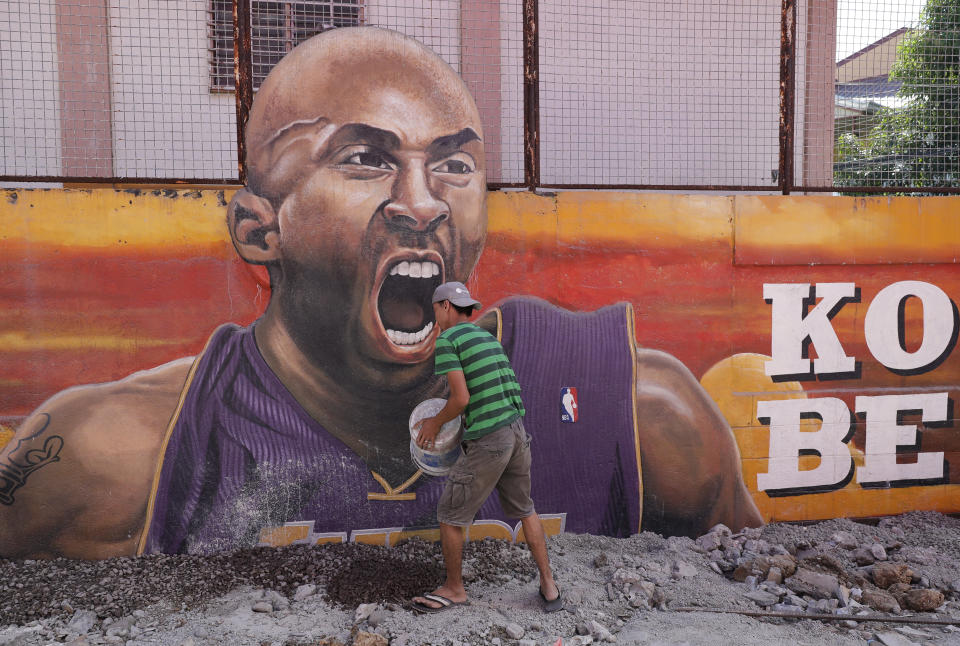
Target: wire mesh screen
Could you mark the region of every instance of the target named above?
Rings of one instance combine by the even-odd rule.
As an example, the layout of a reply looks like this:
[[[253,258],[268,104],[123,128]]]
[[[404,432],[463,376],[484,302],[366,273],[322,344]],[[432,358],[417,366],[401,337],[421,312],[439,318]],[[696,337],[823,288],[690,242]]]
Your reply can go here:
[[[483,122],[489,182],[496,184],[770,189],[863,187],[886,190],[960,186],[960,0],[674,0],[556,0],[525,3],[536,10],[536,21],[520,0],[240,0],[248,10],[251,46],[239,59],[249,61],[254,91],[279,59],[302,40],[327,29],[364,24],[394,29],[424,42],[461,74],[477,101]],[[3,178],[238,181],[237,102],[234,90],[233,0],[7,0],[0,3],[0,172]],[[795,40],[781,40],[783,8],[795,7]],[[781,47],[794,43],[786,77],[781,66]],[[780,82],[794,80],[794,100],[784,103]],[[539,38],[535,55],[524,60],[524,43]],[[781,118],[793,127],[781,137]]]
[[[10,0],[0,4],[0,140],[2,147],[0,158],[0,174],[17,175],[60,175],[62,171],[60,152],[61,130],[61,107],[58,100],[57,40],[56,35],[57,17],[53,1],[41,2],[34,0]]]
[[[515,183],[523,180],[523,130],[522,51],[523,37],[522,0],[366,0],[366,13],[368,24],[393,29],[421,41],[440,55],[463,77],[477,104],[483,124],[488,182],[496,183]]]
[[[930,187],[960,185],[960,5],[960,0],[839,0],[836,39],[834,146],[831,183],[835,186],[900,187]]]
[[[227,181],[238,177],[234,97],[210,92],[208,9],[205,3],[187,0],[158,2],[146,0],[42,0],[0,3],[0,43],[3,58],[0,95],[3,110],[0,167],[3,175],[103,178],[208,178]]]
[[[647,0],[624,0],[599,3],[576,0],[557,0],[539,3],[540,51],[541,178],[544,184],[744,185],[774,187],[778,168],[780,3],[758,0],[700,2]]]

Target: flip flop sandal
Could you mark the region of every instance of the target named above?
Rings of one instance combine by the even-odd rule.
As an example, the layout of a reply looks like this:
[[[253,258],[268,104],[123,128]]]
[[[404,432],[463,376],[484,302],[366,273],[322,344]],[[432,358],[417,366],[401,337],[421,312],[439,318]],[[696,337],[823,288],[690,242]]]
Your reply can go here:
[[[555,599],[548,600],[541,589],[539,589],[539,594],[543,603],[544,610],[547,614],[561,610],[564,606],[562,589],[557,584],[558,595]]]
[[[422,598],[441,604],[440,607],[432,607],[417,601],[412,602],[412,607],[415,612],[422,613],[437,613],[458,606],[469,605],[469,601],[457,602],[441,595],[429,593],[421,595]]]

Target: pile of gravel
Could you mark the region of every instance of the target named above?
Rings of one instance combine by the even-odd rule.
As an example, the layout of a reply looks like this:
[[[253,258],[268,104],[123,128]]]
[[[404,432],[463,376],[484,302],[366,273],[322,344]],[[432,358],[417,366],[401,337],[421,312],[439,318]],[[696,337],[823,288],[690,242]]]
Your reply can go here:
[[[78,610],[92,610],[99,618],[121,617],[160,602],[181,610],[202,609],[207,601],[242,587],[273,590],[289,598],[305,584],[325,586],[329,599],[345,607],[374,602],[402,602],[442,582],[442,556],[439,545],[412,539],[392,549],[356,543],[276,548],[262,547],[203,556],[183,555],[156,555],[95,561],[55,560],[0,560],[0,626],[51,618],[68,618]],[[468,544],[463,553],[469,580],[495,581],[522,573],[529,577],[536,571],[525,549],[499,541],[490,540]]]
[[[536,569],[525,547],[490,539],[465,546],[464,575],[472,604],[434,615],[416,615],[409,611],[409,599],[440,584],[443,574],[440,546],[415,539],[392,548],[355,544],[248,549],[208,556],[155,556],[92,561],[0,561],[0,645],[24,646],[125,644],[129,646],[200,646],[225,643],[256,646],[553,646],[559,638],[565,646],[615,642],[629,644],[810,644],[948,645],[960,646],[960,520],[933,513],[913,513],[868,524],[836,519],[812,524],[777,524],[736,533],[721,525],[695,540],[641,533],[625,539],[567,534],[548,539],[551,562],[566,599],[564,611],[544,615],[537,593]]]

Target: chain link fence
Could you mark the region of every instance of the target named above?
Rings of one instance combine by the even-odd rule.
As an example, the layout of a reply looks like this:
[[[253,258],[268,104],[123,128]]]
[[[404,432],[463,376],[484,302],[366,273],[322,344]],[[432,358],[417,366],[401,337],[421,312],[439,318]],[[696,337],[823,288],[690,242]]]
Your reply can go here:
[[[243,137],[238,132],[254,92],[274,64],[297,43],[321,31],[351,25],[378,25],[411,35],[435,50],[465,79],[477,101],[485,129],[488,177],[491,187],[615,188],[789,192],[955,192],[960,184],[960,0],[741,0],[735,3],[633,0],[282,0],[6,0],[0,7],[0,181],[232,184],[243,182]],[[235,26],[241,39],[235,56]]]

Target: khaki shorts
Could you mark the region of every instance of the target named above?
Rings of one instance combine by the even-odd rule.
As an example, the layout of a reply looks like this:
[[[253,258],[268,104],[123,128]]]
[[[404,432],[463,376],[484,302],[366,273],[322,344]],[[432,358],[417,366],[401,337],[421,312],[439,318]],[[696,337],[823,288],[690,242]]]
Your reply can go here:
[[[522,417],[476,440],[463,441],[463,453],[451,469],[438,505],[438,519],[441,523],[457,526],[469,526],[473,521],[477,512],[492,492],[496,488],[505,515],[510,518],[522,519],[534,513],[534,506],[530,494],[531,439],[523,427]]]

